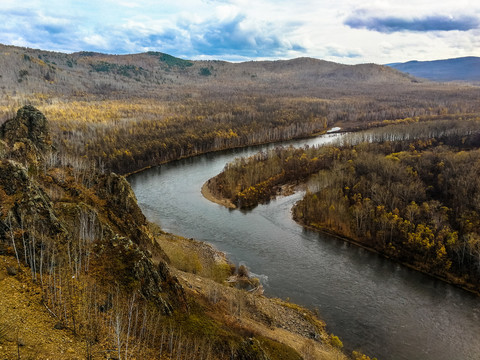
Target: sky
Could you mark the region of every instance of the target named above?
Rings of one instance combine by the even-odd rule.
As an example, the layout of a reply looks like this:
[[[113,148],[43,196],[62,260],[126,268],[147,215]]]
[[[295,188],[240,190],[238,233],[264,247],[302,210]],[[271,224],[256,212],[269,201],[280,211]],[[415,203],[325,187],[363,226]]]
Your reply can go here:
[[[480,0],[386,0],[382,1],[334,0],[177,0],[173,1],[133,0],[0,0],[0,43],[61,52],[92,51],[114,54],[124,54],[157,51],[188,59],[213,59],[235,61],[289,59],[299,57],[312,57],[347,64],[370,63],[382,64],[415,60],[430,60],[480,55]]]

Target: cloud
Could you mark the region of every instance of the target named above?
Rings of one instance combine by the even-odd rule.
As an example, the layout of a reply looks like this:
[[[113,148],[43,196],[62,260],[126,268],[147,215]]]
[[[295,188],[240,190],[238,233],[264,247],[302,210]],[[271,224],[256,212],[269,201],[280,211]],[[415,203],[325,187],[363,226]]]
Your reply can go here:
[[[358,58],[362,56],[362,55],[361,51],[357,50],[343,48],[338,46],[329,46],[325,48],[326,52],[326,56],[330,57],[343,58],[351,58],[349,59]]]
[[[41,47],[54,50],[68,44],[71,39],[70,35],[72,30],[72,27],[69,22],[61,18],[48,17],[37,11],[30,11],[23,9],[19,9],[6,12],[0,15],[0,42],[16,44],[16,45],[34,47]]]
[[[67,27],[62,25],[40,24],[35,27],[38,29],[38,30],[46,32],[51,35],[57,35],[63,33],[65,33],[67,29]]]
[[[19,8],[17,9],[10,9],[6,11],[3,12],[4,15],[10,17],[25,17],[30,15],[32,11],[24,8]]]
[[[369,15],[367,11],[363,10],[358,10],[344,21],[344,24],[352,28],[359,29],[366,29],[382,33],[405,32],[419,32],[442,31],[467,31],[480,28],[480,18],[468,15],[460,15],[455,17],[440,15],[429,15],[421,17],[413,17],[379,16]]]
[[[467,0],[446,0],[433,4],[432,0],[368,1],[358,7],[358,0],[340,0],[333,2],[310,0],[289,1],[285,0],[183,0],[169,1],[147,0],[48,0],[28,0],[0,0],[0,43],[10,44],[63,52],[90,51],[119,54],[159,51],[180,57],[194,59],[218,59],[234,61],[281,59],[308,56],[349,63],[356,63],[364,61],[385,63],[412,59],[427,59],[480,54],[480,4]],[[359,31],[355,29],[367,29],[372,31]]]
[[[87,36],[82,39],[84,43],[95,48],[104,49],[108,47],[108,40],[102,36],[97,34]]]
[[[285,24],[278,27],[271,23],[250,21],[245,14],[232,12],[221,12],[215,16],[211,16],[207,18],[193,19],[180,17],[174,22],[151,23],[147,26],[141,24],[130,22],[127,31],[117,35],[116,45],[121,46],[118,39],[127,38],[128,42],[136,44],[144,51],[151,50],[157,50],[170,53],[177,56],[184,56],[194,58],[210,58],[219,57],[223,58],[248,59],[273,56],[286,56],[291,53],[297,54],[303,53],[307,50],[301,43],[289,40],[282,32],[286,29],[293,29],[299,25],[295,23]]]
[[[244,14],[238,14],[232,18],[225,19],[220,21],[214,18],[197,24],[190,24],[185,28],[191,35],[191,40],[192,50],[198,54],[215,55],[230,54],[234,53],[240,56],[269,56],[282,55],[289,51],[304,52],[305,48],[299,43],[289,41],[283,34],[283,32],[288,33],[292,25],[287,25],[283,24],[283,28],[281,29],[268,22],[258,23],[251,23]]]

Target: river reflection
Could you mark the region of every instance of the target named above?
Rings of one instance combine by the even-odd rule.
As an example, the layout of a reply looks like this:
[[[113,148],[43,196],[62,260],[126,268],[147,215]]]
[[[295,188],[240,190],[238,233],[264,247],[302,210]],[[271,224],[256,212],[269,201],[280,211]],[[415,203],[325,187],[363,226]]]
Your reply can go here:
[[[226,209],[203,198],[199,190],[204,182],[221,171],[226,163],[239,156],[246,156],[259,150],[258,147],[204,155],[171,163],[136,174],[129,178],[142,209],[149,220],[160,224],[165,231],[208,242],[228,254],[234,263],[243,262],[262,279],[267,295],[286,298],[311,308],[316,308],[328,326],[328,330],[339,336],[348,350],[357,349],[383,360],[417,359],[440,360],[465,359],[480,359],[480,300],[467,292],[384,259],[375,254],[340,240],[303,229],[291,219],[290,209],[301,197],[300,192],[288,197],[282,197],[247,212]],[[308,140],[309,145],[331,141],[339,134]],[[292,143],[299,146],[307,142],[301,141]]]

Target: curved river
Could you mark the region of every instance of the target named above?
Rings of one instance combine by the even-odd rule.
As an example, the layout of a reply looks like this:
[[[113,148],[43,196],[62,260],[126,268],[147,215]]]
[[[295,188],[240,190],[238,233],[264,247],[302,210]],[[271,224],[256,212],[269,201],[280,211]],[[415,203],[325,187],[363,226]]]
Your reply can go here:
[[[290,208],[302,197],[300,193],[278,199],[247,212],[227,209],[203,198],[200,192],[203,183],[221,171],[225,165],[236,157],[249,155],[274,146],[248,148],[203,155],[174,162],[144,171],[128,177],[140,206],[149,220],[158,223],[165,231],[208,242],[227,254],[233,262],[246,264],[262,281],[267,295],[288,299],[313,309],[318,309],[321,318],[325,320],[329,331],[339,336],[348,350],[360,350],[381,360],[414,360],[418,359],[445,360],[480,359],[480,299],[470,293],[404,267],[341,240],[305,230],[291,219]],[[329,142],[339,135],[327,135],[319,138],[287,143],[296,146]]]

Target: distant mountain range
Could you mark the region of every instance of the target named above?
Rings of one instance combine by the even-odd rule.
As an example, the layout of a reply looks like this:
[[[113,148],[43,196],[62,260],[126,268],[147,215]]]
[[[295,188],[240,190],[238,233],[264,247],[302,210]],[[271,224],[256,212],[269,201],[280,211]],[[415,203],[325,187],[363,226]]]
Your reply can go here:
[[[423,78],[435,81],[455,81],[480,82],[480,57],[460,57],[462,58],[428,61],[411,61],[403,63],[397,63],[387,64],[387,65],[400,71],[412,75],[416,77]]]

